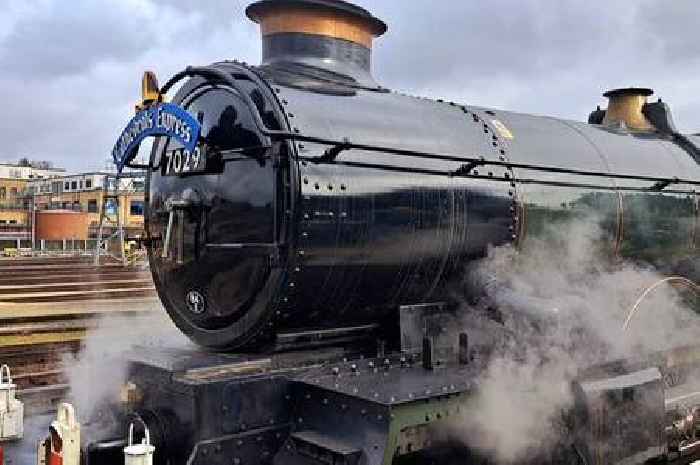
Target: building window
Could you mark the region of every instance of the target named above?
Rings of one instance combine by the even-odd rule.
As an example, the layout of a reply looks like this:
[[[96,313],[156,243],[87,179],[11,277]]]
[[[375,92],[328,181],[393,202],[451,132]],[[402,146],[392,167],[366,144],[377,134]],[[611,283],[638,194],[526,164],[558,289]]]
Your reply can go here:
[[[78,186],[78,185],[77,181],[72,181],[71,184],[71,189],[73,190],[77,190]]]
[[[92,188],[92,181],[91,179],[87,179],[86,181],[85,179],[85,188],[88,189]]]
[[[80,184],[78,185],[80,185],[80,189],[83,189],[83,180],[80,180]]]
[[[66,210],[70,208],[70,204],[67,202],[63,202],[62,205],[62,209],[65,209]]]
[[[143,216],[144,212],[144,205],[143,201],[131,201],[130,206],[130,215],[139,216]]]
[[[91,199],[93,200],[88,200],[87,209],[89,213],[97,213],[98,211],[97,204],[97,200],[95,199]]]
[[[12,198],[16,198],[18,193],[18,189],[16,187],[12,187],[11,189],[10,187],[10,195]]]
[[[70,190],[70,183],[66,181],[64,184],[64,190]]]
[[[0,187],[0,200],[5,200],[6,198],[6,187],[2,186],[4,187]]]

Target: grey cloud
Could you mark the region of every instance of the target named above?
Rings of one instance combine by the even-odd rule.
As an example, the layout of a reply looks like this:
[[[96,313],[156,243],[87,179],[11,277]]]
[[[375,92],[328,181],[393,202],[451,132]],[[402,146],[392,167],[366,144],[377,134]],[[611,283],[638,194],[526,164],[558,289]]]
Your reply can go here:
[[[12,74],[42,79],[79,74],[87,71],[98,62],[106,60],[124,61],[132,59],[145,52],[156,36],[155,30],[144,26],[142,15],[128,8],[126,3],[80,0],[67,4],[60,2],[50,3],[51,7],[29,15],[17,22],[7,38],[0,45],[0,67]]]

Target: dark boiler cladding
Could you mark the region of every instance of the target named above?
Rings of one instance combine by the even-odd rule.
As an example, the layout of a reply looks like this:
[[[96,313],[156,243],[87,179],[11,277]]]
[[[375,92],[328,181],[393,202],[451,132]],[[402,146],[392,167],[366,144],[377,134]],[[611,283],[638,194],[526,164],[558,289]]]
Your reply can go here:
[[[113,154],[118,168],[133,166],[140,141],[155,136],[147,166],[146,225],[150,269],[163,306],[177,327],[197,345],[172,349],[149,347],[127,354],[123,380],[131,395],[118,402],[106,400],[91,410],[113,420],[102,436],[86,445],[87,463],[117,464],[128,426],[135,425],[138,440],[149,430],[157,464],[404,465],[439,463],[501,463],[634,464],[650,460],[690,462],[700,451],[700,405],[698,328],[700,137],[679,133],[666,102],[649,100],[650,89],[630,88],[607,91],[608,108],[594,110],[585,123],[410,96],[390,90],[376,81],[371,72],[373,42],[387,31],[387,25],[366,10],[340,0],[261,0],[247,7],[247,16],[261,26],[263,59],[258,67],[230,60],[184,70],[159,87],[152,72],[144,75],[142,101]],[[158,126],[156,114],[175,115],[181,124]]]

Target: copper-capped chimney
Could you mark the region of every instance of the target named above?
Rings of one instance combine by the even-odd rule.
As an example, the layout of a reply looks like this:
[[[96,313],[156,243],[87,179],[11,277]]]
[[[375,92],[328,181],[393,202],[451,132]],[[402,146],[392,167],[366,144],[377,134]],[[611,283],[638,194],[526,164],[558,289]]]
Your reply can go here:
[[[625,88],[608,91],[603,96],[609,99],[609,104],[601,124],[607,126],[614,126],[623,123],[630,131],[653,131],[656,129],[644,113],[644,109],[647,104],[647,98],[654,94],[653,90],[645,88]]]
[[[371,54],[373,40],[388,31],[386,24],[361,7],[341,0],[261,0],[250,5],[246,10],[247,17],[260,24],[263,43],[263,65],[276,65],[295,64],[317,68],[355,80],[359,85],[369,87],[378,87],[371,73]]]

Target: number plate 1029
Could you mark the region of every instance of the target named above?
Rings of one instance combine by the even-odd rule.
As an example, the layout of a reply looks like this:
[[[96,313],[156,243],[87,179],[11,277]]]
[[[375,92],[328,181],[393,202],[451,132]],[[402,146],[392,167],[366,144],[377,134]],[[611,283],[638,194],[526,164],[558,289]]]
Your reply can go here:
[[[197,146],[193,152],[181,148],[166,152],[163,158],[163,175],[181,175],[193,173],[200,173],[206,171],[206,152],[204,146]]]

